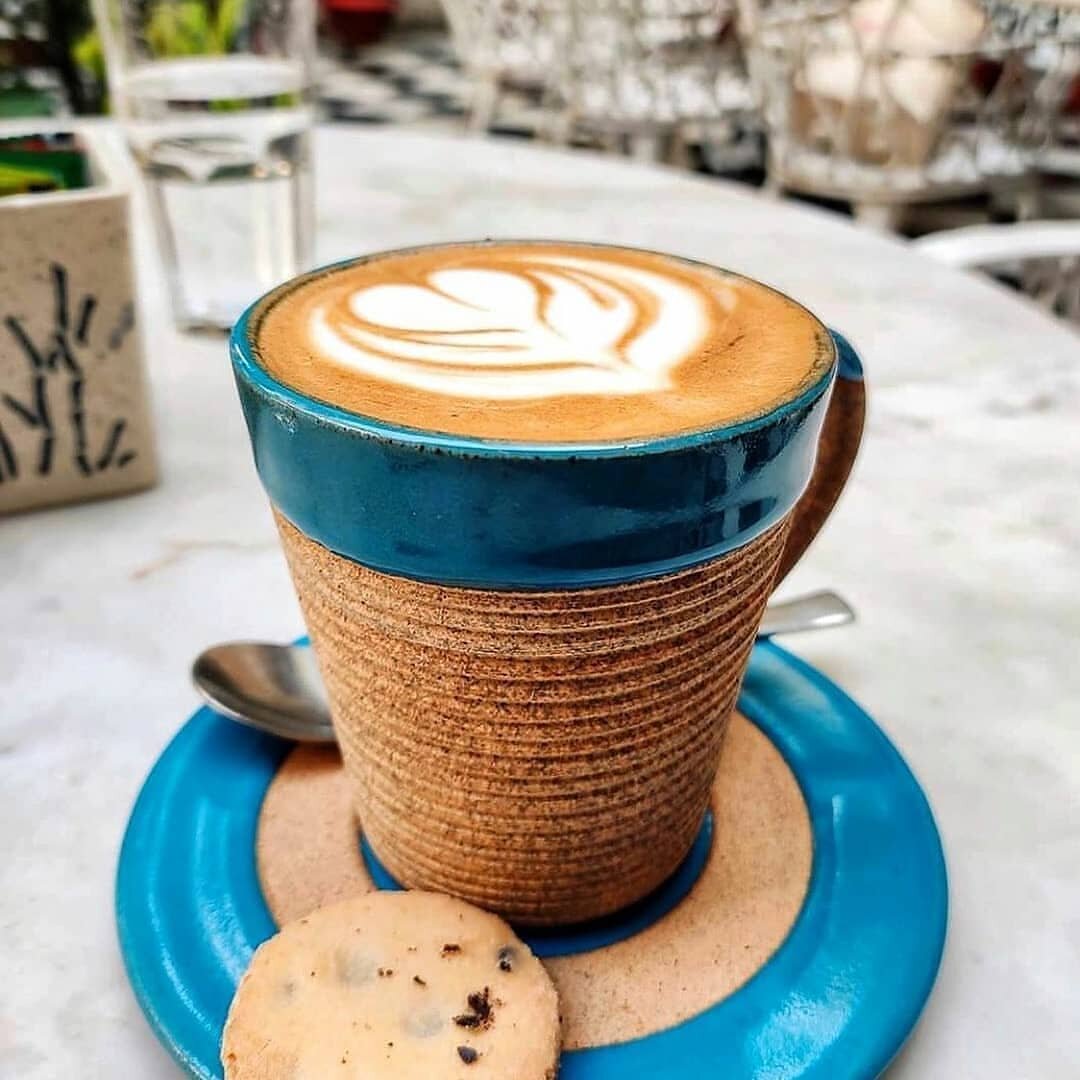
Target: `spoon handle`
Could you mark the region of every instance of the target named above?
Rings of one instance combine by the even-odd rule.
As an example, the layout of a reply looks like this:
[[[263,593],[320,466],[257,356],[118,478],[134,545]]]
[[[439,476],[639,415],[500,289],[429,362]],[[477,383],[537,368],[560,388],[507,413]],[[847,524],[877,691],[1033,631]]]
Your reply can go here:
[[[781,602],[771,601],[767,607],[759,631],[759,637],[769,637],[775,635],[845,625],[855,620],[855,613],[849,604],[835,592],[823,590]]]

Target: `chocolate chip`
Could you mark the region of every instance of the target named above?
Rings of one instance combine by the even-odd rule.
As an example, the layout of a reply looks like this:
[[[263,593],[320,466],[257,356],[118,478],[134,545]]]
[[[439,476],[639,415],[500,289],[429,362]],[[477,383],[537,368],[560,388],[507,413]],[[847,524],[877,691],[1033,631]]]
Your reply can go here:
[[[489,988],[485,987],[482,991],[468,994],[467,1001],[470,1012],[459,1015],[454,1017],[454,1023],[462,1028],[487,1030],[494,1021],[494,1015]]]
[[[475,1063],[479,1056],[478,1052],[474,1048],[467,1046],[457,1046],[457,1052],[462,1062],[466,1064],[471,1064]]]
[[[441,954],[444,957],[460,954],[461,950],[460,944],[450,943],[442,945]]]
[[[512,972],[516,956],[516,950],[511,946],[504,946],[498,950],[497,958],[499,969],[504,972]]]

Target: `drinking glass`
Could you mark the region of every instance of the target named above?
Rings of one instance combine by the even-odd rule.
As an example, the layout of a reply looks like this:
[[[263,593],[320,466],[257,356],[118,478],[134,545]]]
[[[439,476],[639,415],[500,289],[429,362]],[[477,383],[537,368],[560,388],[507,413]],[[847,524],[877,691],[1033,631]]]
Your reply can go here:
[[[315,0],[93,0],[106,58],[112,108],[120,120],[145,184],[177,324],[186,329],[228,328],[251,300],[309,265],[313,222],[311,162],[312,91],[315,45]]]

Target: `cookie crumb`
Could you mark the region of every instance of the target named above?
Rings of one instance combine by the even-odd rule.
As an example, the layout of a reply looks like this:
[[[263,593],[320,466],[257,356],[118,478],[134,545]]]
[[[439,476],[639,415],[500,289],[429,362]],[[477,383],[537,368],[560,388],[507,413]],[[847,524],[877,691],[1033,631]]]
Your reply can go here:
[[[393,968],[378,968],[377,973],[379,977],[388,977],[393,976],[394,972]]]
[[[500,970],[507,973],[512,972],[516,953],[512,946],[504,946],[498,950],[497,956],[498,966]]]
[[[457,1052],[462,1062],[466,1064],[471,1064],[475,1063],[479,1056],[478,1051],[471,1047],[462,1045],[457,1047]]]
[[[427,987],[427,982],[418,975],[414,975],[412,981],[417,985],[423,987]]]
[[[442,946],[441,953],[443,957],[459,954],[461,953],[461,945],[454,943],[447,943]]]

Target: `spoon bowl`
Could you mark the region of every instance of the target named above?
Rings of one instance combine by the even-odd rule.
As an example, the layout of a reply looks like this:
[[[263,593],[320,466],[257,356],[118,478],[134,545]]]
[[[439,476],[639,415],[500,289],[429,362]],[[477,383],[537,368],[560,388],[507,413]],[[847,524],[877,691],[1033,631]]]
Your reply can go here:
[[[207,649],[196,658],[192,668],[192,677],[197,690],[214,710],[241,723],[287,739],[306,742],[335,743],[326,694],[313,649],[307,646],[238,641],[220,644]]]

